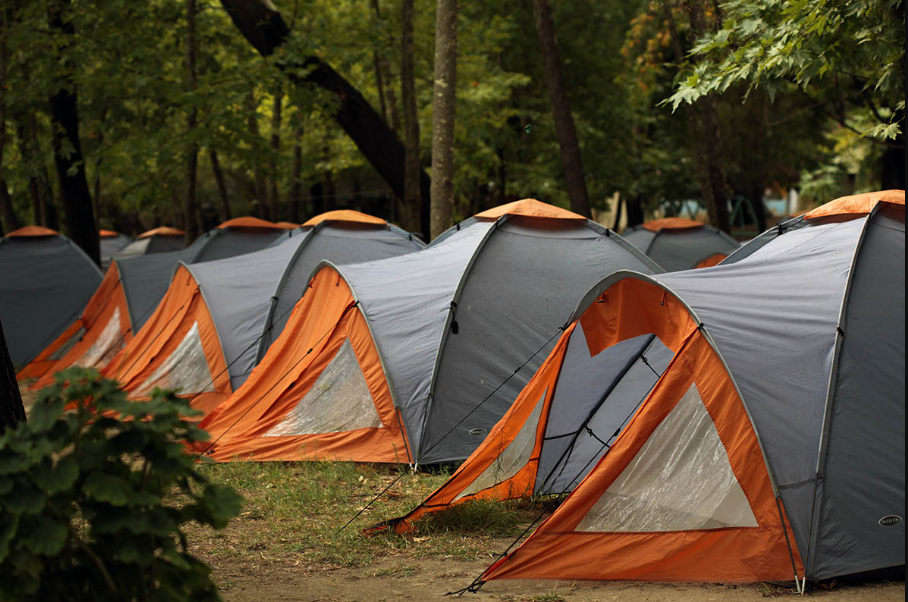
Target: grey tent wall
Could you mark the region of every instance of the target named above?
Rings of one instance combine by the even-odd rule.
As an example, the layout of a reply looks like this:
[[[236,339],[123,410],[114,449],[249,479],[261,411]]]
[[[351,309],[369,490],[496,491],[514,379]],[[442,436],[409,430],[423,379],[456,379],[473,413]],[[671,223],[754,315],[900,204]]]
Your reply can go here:
[[[462,460],[466,458],[507,410],[553,347],[561,327],[580,294],[603,275],[620,268],[634,268],[649,272],[652,262],[627,243],[590,221],[545,220],[511,216],[506,220],[500,220],[495,232],[477,253],[475,263],[465,271],[453,314],[448,320],[436,361],[428,411],[418,457],[423,464]],[[451,328],[456,321],[459,335]]]
[[[7,237],[0,240],[0,310],[4,318],[4,328],[11,359],[19,367],[26,365],[67,329],[76,320],[103,279],[103,273],[80,248],[64,236],[55,235],[43,237]]]
[[[880,204],[868,218],[857,250],[842,308],[837,349],[830,384],[817,469],[818,478],[807,563],[807,577],[817,579],[901,565],[905,563],[905,448],[904,444],[905,402],[905,255],[904,210]],[[901,516],[901,522],[883,518]]]

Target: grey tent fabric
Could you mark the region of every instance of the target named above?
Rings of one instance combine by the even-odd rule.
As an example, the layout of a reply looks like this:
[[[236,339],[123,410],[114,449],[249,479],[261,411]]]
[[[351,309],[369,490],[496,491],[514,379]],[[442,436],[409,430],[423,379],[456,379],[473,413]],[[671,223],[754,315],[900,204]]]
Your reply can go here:
[[[892,524],[880,524],[886,516],[904,516],[905,502],[905,362],[905,297],[904,212],[900,220],[893,207],[886,207],[869,223],[851,274],[852,278],[843,312],[841,347],[827,406],[825,443],[819,462],[821,478],[812,532],[816,534],[809,556],[809,572],[815,579],[903,564],[905,560],[905,520]]]
[[[695,268],[699,263],[716,254],[730,254],[740,246],[738,242],[725,233],[711,226],[703,225],[699,227],[671,229],[662,229],[654,232],[642,226],[633,227],[622,233],[622,237],[642,251],[668,272]]]
[[[183,236],[178,236],[154,234],[143,238],[141,238],[130,243],[117,252],[113,254],[112,258],[117,259],[123,259],[138,256],[182,250],[185,246],[185,240]]]
[[[0,315],[12,361],[18,366],[23,366],[32,360],[48,345],[61,335],[77,317],[101,282],[102,273],[86,254],[67,238],[57,234],[45,236],[8,236],[0,240]]]
[[[349,265],[338,270],[349,284],[372,331],[396,404],[402,415],[410,442],[420,464],[464,460],[510,405],[554,344],[580,293],[608,272],[623,268],[655,273],[659,268],[629,244],[594,223],[507,216],[495,222],[471,219],[446,233],[424,251],[387,262]]]
[[[265,248],[278,239],[287,237],[279,230],[226,228],[208,231],[187,247],[179,250],[116,259],[129,311],[130,320],[134,333],[138,331],[151,315],[166,291],[178,263],[192,264],[235,256]]]
[[[752,241],[751,246],[717,267],[664,274],[652,279],[629,273],[615,273],[586,294],[571,319],[575,321],[600,294],[625,277],[646,279],[680,298],[711,340],[737,386],[761,444],[774,485],[782,501],[808,578],[818,579],[904,564],[904,442],[905,356],[904,333],[904,206],[881,204],[868,216],[797,219]],[[581,324],[576,325],[559,373],[540,456],[536,493],[557,493],[572,490],[603,455],[670,361],[673,354],[649,335],[627,340],[589,358]]]
[[[199,286],[218,333],[233,389],[240,387],[272,342],[281,332],[293,307],[302,295],[315,266],[324,260],[342,264],[370,259],[382,259],[409,253],[421,249],[422,245],[384,227],[348,225],[342,222],[321,222],[317,226],[300,231],[296,235],[282,237],[283,242],[275,246],[234,258],[195,264],[187,267]]]
[[[100,256],[102,269],[106,269],[115,254],[123,249],[130,244],[131,238],[124,234],[118,233],[114,236],[102,236],[100,239]]]

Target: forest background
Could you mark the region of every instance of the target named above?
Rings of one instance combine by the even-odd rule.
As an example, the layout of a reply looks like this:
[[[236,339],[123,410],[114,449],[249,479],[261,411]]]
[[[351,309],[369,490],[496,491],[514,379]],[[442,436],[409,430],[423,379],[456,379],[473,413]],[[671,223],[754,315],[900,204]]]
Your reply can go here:
[[[5,232],[31,222],[63,231],[97,259],[97,228],[135,234],[162,224],[184,228],[189,239],[229,218],[244,215],[295,222],[330,209],[353,208],[386,218],[429,239],[432,203],[450,203],[448,223],[510,200],[531,197],[589,214],[611,211],[610,221],[635,224],[654,214],[676,214],[687,200],[700,200],[714,225],[731,230],[731,202],[747,198],[747,211],[735,218],[759,232],[768,224],[763,200],[796,188],[804,199],[821,202],[862,190],[904,188],[904,5],[892,0],[631,0],[605,2],[593,0],[447,2],[457,20],[452,189],[450,197],[428,199],[432,165],[437,10],[446,2],[427,0],[169,0],[1,0],[0,27],[0,221]],[[573,124],[581,171],[569,167],[554,105],[559,78]],[[406,156],[418,157],[421,179],[404,178]],[[587,206],[578,200],[576,190],[585,190]]]

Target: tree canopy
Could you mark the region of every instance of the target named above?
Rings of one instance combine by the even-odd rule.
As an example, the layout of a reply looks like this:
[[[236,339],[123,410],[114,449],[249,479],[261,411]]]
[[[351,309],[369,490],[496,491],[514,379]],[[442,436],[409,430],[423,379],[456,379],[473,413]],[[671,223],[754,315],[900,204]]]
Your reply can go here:
[[[220,1],[194,0],[195,77],[187,69],[187,0],[78,0],[34,0],[7,3],[2,15],[0,216],[6,229],[29,222],[68,229],[61,187],[54,174],[51,99],[61,91],[76,93],[82,158],[74,168],[84,168],[97,226],[134,234],[159,225],[184,226],[189,154],[197,153],[196,217],[204,230],[231,216],[246,214],[296,221],[328,209],[350,207],[380,215],[418,232],[398,192],[337,117],[348,95],[319,84],[312,72],[325,64],[352,87],[399,142],[404,140],[404,107],[401,96],[401,0],[274,0],[286,27],[286,41],[264,57],[247,40]],[[721,174],[729,197],[756,201],[794,186],[817,201],[881,185],[887,153],[904,151],[904,12],[901,2],[890,0],[732,0],[728,2],[635,0],[619,3],[569,0],[552,4],[552,19],[582,160],[583,176],[594,214],[614,207],[617,197],[631,200],[647,216],[669,212],[702,196],[704,174],[697,143],[722,143]],[[496,204],[528,196],[569,207],[567,176],[562,165],[531,2],[494,0],[460,4],[457,17],[456,118],[454,133],[454,220]],[[413,0],[412,59],[420,167],[430,178],[435,1]],[[699,107],[693,122],[683,116],[684,106],[698,107],[709,97],[716,136],[698,136],[690,129],[705,117]],[[54,10],[73,35],[61,36],[47,19]],[[61,156],[74,151],[64,138]]]

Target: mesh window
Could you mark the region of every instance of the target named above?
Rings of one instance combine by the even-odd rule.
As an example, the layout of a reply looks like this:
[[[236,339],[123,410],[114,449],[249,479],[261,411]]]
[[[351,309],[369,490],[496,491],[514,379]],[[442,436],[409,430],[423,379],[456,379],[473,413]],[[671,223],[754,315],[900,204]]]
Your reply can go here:
[[[74,362],[75,366],[85,367],[104,368],[124,345],[124,341],[120,327],[120,310],[118,306],[101,334],[85,353]]]
[[[577,531],[614,532],[651,532],[732,527],[756,527],[757,523],[749,504],[731,468],[725,448],[695,386],[691,386],[677,405],[655,430],[636,456],[604,493],[577,527]]]
[[[512,477],[529,462],[534,447],[539,419],[547,392],[547,388],[542,394],[531,414],[525,422],[516,436],[498,455],[491,465],[487,468],[466,488],[454,499],[456,500],[494,486]]]
[[[380,428],[382,424],[364,376],[353,351],[350,341],[346,340],[337,353],[296,407],[279,423],[263,436],[293,436],[348,431],[363,428]]]
[[[214,384],[204,352],[200,338],[198,324],[194,323],[192,327],[174,351],[132,395],[141,396],[149,394],[153,388],[158,387],[164,389],[179,390],[181,394],[192,394],[215,391]]]

